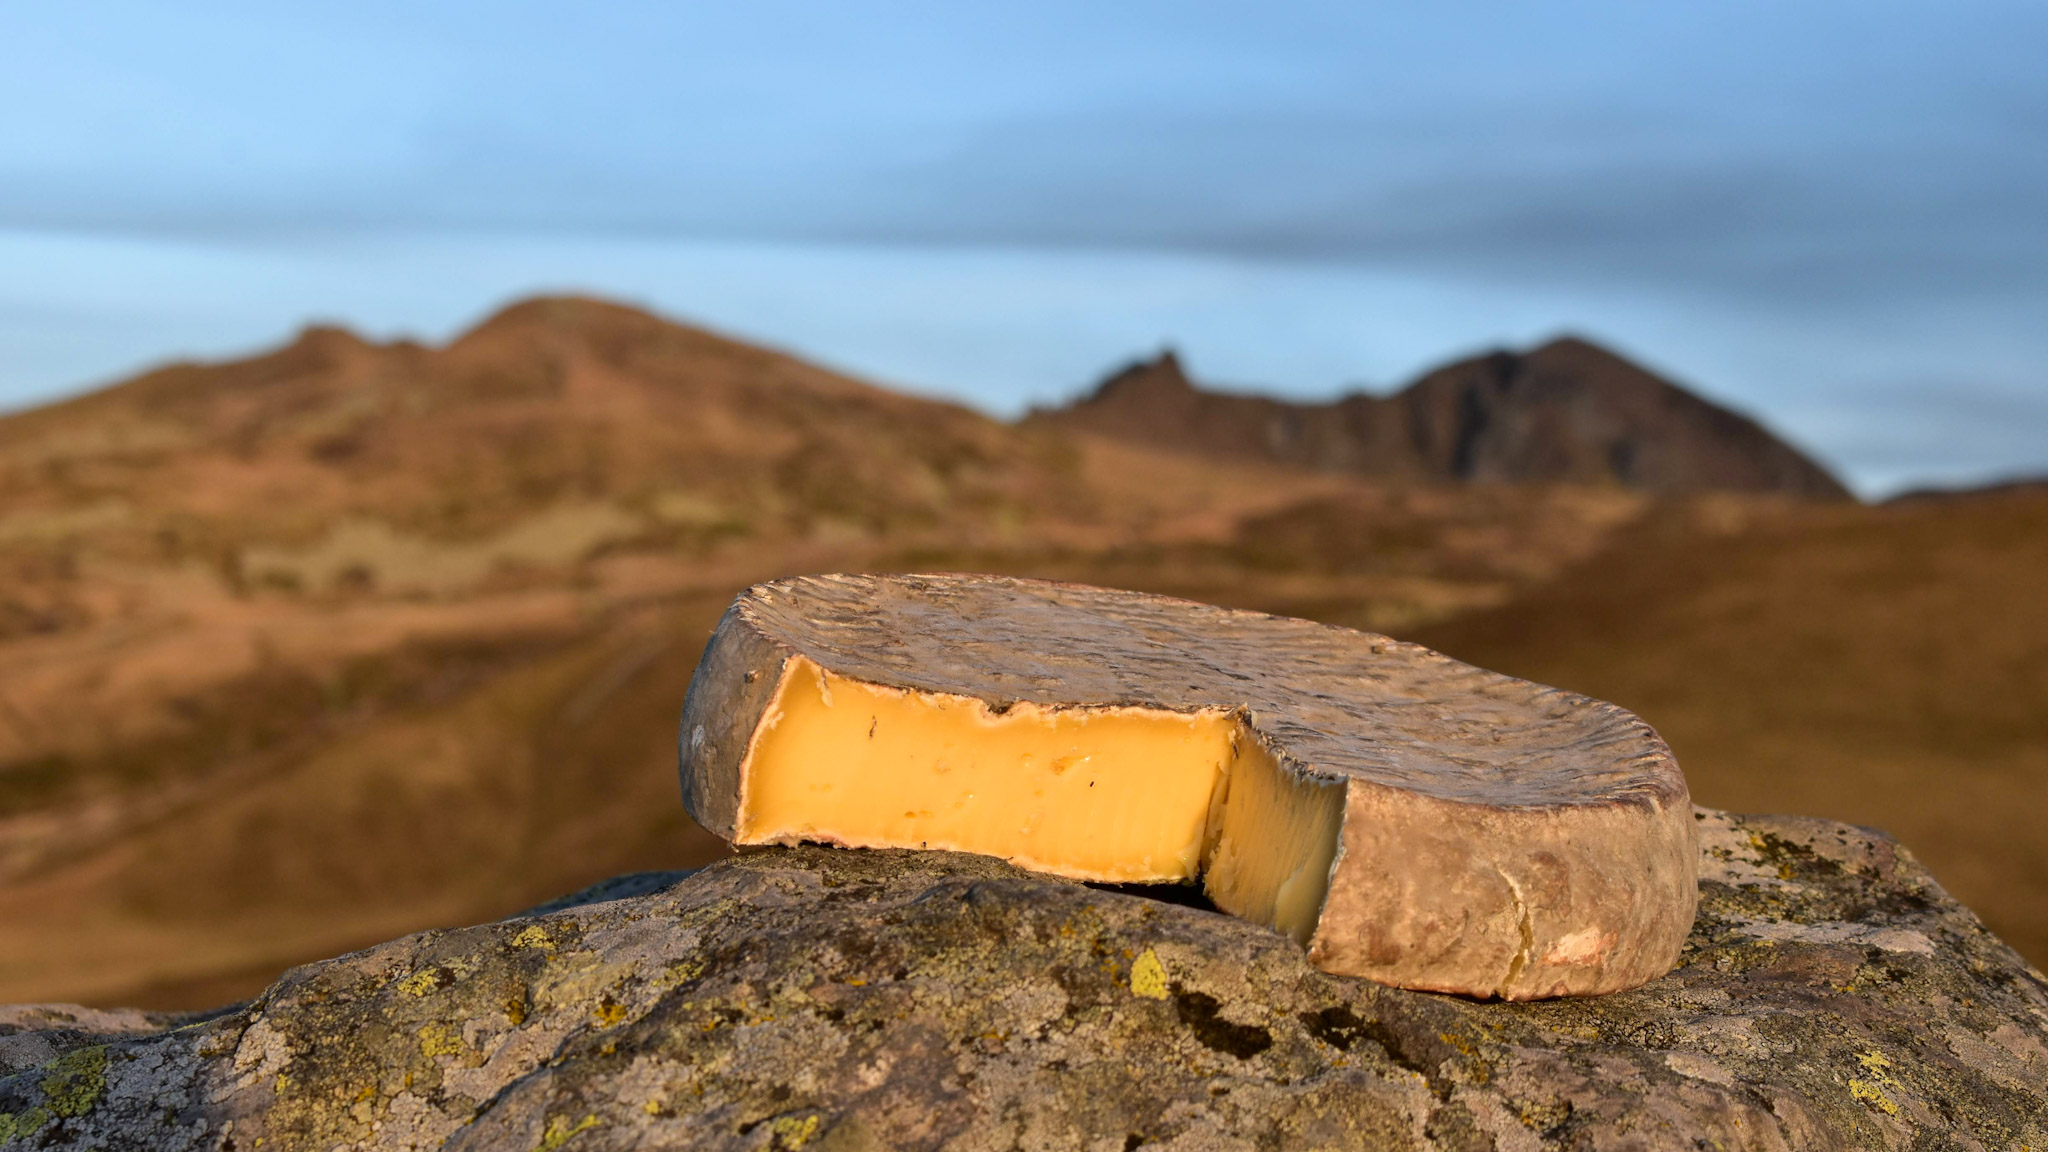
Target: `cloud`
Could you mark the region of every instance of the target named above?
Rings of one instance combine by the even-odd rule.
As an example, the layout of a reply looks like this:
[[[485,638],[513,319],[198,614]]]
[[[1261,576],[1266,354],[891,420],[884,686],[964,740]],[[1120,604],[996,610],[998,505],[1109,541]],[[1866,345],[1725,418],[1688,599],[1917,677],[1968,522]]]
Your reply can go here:
[[[703,10],[622,9],[584,20],[525,10],[477,28],[473,13],[410,18],[373,4],[356,17],[124,20],[88,35],[53,16],[29,48],[0,49],[0,96],[19,88],[0,125],[0,226],[237,236],[295,232],[504,230],[893,244],[1131,249],[1373,266],[1502,280],[1728,296],[1823,307],[2048,288],[2048,80],[2025,47],[2048,28],[2024,7],[1976,2],[1939,15],[1886,12],[1838,9],[1735,5],[1708,18],[1607,4],[1455,6],[1427,19],[1313,6],[1258,20],[1227,6],[1076,8],[997,19],[914,5],[868,20],[788,7],[751,19]]]
[[[1577,115],[1475,123],[1454,118],[1236,114],[1227,116],[1075,117],[993,126],[968,147],[813,215],[809,227],[822,239],[1150,248],[1270,259],[1332,261],[1564,282],[1604,282],[1826,303],[1895,295],[2048,290],[2048,222],[2038,191],[2048,184],[2048,150],[2014,138],[1987,144],[1911,138],[1865,143],[1790,138],[1755,139],[1678,117]]]

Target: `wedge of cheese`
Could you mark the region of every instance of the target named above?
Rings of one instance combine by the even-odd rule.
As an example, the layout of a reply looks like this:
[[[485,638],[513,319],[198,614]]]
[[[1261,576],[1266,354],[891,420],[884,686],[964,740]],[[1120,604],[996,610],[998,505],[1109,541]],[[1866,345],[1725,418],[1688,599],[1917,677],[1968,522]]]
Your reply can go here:
[[[1320,968],[1404,987],[1516,999],[1605,992],[1641,984],[1671,968],[1694,919],[1696,846],[1688,789],[1668,748],[1643,721],[1609,704],[1474,668],[1413,644],[1315,623],[1130,592],[998,577],[831,575],[762,583],[738,597],[716,631],[686,697],[679,748],[685,807],[703,826],[739,845],[799,843],[942,849],[997,855],[1028,868],[1091,881],[1200,881],[1217,907],[1292,935]]]

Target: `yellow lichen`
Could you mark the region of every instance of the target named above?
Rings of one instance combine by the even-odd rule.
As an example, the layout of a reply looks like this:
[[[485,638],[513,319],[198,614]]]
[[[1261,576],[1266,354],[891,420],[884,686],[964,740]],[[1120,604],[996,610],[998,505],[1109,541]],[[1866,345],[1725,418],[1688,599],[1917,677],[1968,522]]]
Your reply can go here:
[[[1877,1108],[1890,1115],[1896,1116],[1900,1114],[1900,1108],[1878,1085],[1862,1079],[1852,1079],[1847,1083],[1851,1096],[1867,1105]]]
[[[25,1139],[41,1129],[52,1117],[50,1110],[40,1105],[11,1116],[0,1115],[0,1140]]]
[[[516,935],[510,943],[514,948],[552,948],[552,941],[546,932],[538,924],[526,928]]]
[[[670,964],[653,985],[658,988],[672,987],[695,979],[705,971],[705,962],[700,958],[692,957]]]
[[[1165,1000],[1169,994],[1169,982],[1166,970],[1154,951],[1148,948],[1133,961],[1130,976],[1130,988],[1134,995],[1145,998]]]
[[[1852,1097],[1894,1116],[1899,1115],[1900,1108],[1884,1089],[1898,1090],[1902,1085],[1890,1074],[1894,1066],[1889,1058],[1880,1052],[1869,1051],[1858,1054],[1857,1061],[1865,1071],[1871,1074],[1871,1079],[1851,1078],[1847,1084]]]
[[[436,990],[441,984],[441,971],[436,968],[427,968],[414,973],[399,982],[398,986],[400,990],[416,998],[424,997]]]
[[[425,1025],[417,1031],[421,1053],[430,1057],[461,1054],[465,1047],[458,1029],[449,1023],[436,1021]]]
[[[793,1117],[778,1117],[771,1122],[770,1128],[788,1149],[798,1149],[815,1136],[821,1122],[818,1115],[813,1114],[800,1120]]]
[[[548,1119],[541,1141],[535,1147],[534,1152],[555,1152],[575,1136],[586,1130],[599,1126],[602,1122],[593,1114],[588,1115],[571,1125],[566,1116],[557,1115]]]
[[[593,1016],[599,1026],[609,1028],[623,1022],[627,1015],[626,1008],[607,997],[598,1004],[593,1011]]]
[[[75,1050],[49,1062],[40,1084],[51,1111],[62,1117],[81,1117],[96,1104],[104,1093],[108,1050],[103,1046],[92,1046]]]

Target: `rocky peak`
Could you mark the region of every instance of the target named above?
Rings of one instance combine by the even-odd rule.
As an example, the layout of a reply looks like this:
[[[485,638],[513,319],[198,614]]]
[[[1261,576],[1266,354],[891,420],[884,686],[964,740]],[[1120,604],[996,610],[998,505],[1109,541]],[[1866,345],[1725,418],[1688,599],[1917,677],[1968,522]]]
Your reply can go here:
[[[1168,348],[1151,360],[1135,361],[1105,378],[1097,387],[1086,402],[1113,403],[1131,401],[1155,401],[1194,393],[1195,387],[1183,369],[1175,352]]]
[[[1524,361],[1523,357],[1505,349],[1498,349],[1484,355],[1477,362],[1495,391],[1504,392],[1512,388],[1521,372]]]
[[[1128,367],[1067,408],[1039,415],[1050,422],[1149,446],[1206,455],[1258,459],[1316,469],[1432,481],[1569,482],[1675,492],[1721,490],[1779,492],[1828,500],[1849,495],[1834,477],[1755,421],[1701,397],[1584,338],[1564,335],[1525,353],[1500,349],[1441,366],[1390,396],[1354,393],[1324,405],[1202,390],[1170,356]]]

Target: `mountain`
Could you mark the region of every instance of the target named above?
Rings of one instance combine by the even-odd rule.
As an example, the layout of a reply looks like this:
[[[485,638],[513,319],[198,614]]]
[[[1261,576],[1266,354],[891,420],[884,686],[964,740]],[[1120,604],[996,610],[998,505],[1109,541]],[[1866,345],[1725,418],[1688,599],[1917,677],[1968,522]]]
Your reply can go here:
[[[1847,499],[1848,491],[1822,468],[1751,419],[1718,406],[1588,341],[1565,337],[1524,353],[1501,351],[1441,366],[1393,395],[1350,394],[1327,404],[1297,404],[1260,396],[1207,391],[1193,384],[1172,352],[1118,371],[1087,396],[1062,409],[1039,412],[1037,418],[1058,425],[1167,449],[1384,477],[1435,480],[1609,484],[1661,493],[1717,491],[1769,492],[1824,499]]]

